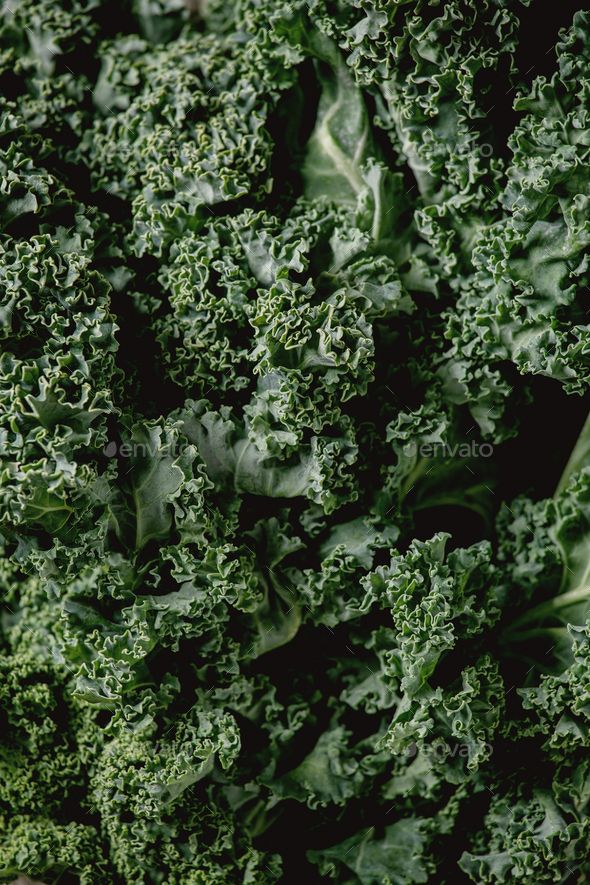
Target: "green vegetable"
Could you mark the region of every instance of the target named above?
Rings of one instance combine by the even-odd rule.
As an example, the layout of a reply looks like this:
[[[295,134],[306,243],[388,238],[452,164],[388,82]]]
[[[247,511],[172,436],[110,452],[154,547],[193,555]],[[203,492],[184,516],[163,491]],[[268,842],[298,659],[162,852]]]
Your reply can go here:
[[[0,880],[103,885],[226,885],[332,880],[348,885],[581,883],[590,876],[590,469],[588,263],[590,240],[590,15],[517,0],[273,0],[123,0],[11,0],[0,14]],[[535,20],[544,20],[543,39],[531,39]]]

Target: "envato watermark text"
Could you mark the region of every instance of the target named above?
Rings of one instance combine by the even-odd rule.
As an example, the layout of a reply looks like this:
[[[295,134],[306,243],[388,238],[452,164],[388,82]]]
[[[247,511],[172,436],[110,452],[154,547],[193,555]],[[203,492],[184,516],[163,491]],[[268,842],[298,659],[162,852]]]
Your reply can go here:
[[[447,759],[458,758],[469,759],[473,754],[473,749],[467,743],[456,743],[451,745],[444,741],[440,740],[428,745],[420,747],[414,742],[407,746],[400,754],[408,759],[413,759],[419,755],[423,758],[429,758],[435,761],[443,761]],[[478,748],[479,752],[485,754],[487,759],[493,752],[492,744],[485,743]]]
[[[118,443],[114,441],[109,441],[103,448],[103,454],[108,458],[112,458],[116,457],[137,459],[146,458],[152,458],[163,451],[168,455],[174,458],[179,457],[188,449],[191,443],[181,442],[177,440],[172,440],[163,446],[156,443],[144,442],[132,442]]]
[[[427,442],[412,446],[414,450],[420,457],[428,459],[437,458],[459,458],[463,459],[480,458],[491,458],[494,448],[490,443],[481,443],[471,439],[471,441],[458,443]]]

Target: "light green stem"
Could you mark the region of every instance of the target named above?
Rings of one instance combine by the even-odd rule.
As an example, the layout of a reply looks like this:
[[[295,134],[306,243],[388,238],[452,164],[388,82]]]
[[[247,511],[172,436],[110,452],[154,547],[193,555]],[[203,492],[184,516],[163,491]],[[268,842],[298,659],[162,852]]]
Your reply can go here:
[[[507,632],[511,632],[517,627],[538,621],[558,610],[576,603],[582,601],[590,599],[590,587],[584,585],[552,598],[542,603],[527,611],[510,625]]]
[[[589,414],[580,433],[561,476],[554,495],[555,498],[564,491],[572,475],[586,466],[590,466],[590,414]]]

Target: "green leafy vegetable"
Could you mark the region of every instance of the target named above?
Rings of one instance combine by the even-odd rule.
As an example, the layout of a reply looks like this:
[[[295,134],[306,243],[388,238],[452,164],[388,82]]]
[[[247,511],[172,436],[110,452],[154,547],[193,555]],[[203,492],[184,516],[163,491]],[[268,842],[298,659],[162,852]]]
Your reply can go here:
[[[0,873],[1,881],[114,885],[220,885],[334,881],[348,885],[579,883],[588,880],[590,707],[590,473],[588,257],[590,242],[590,13],[521,0],[304,0],[123,0],[12,0],[0,10]]]

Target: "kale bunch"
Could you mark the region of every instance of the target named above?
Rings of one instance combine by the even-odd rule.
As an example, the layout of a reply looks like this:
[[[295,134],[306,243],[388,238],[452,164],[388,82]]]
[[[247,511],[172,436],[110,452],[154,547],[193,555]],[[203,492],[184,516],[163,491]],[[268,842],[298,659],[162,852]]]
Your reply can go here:
[[[307,881],[357,885],[582,883],[590,874],[590,319],[590,16],[580,3],[546,12],[537,0],[207,0],[46,0],[9,0],[0,10],[0,879],[77,885],[255,885]]]

